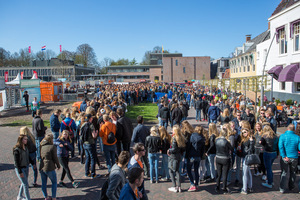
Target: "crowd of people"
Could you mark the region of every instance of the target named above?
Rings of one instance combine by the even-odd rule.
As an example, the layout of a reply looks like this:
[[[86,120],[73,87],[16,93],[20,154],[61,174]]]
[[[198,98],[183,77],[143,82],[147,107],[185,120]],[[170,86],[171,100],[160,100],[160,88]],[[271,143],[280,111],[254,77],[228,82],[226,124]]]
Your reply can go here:
[[[144,184],[144,178],[149,178],[151,183],[159,184],[168,181],[172,181],[172,187],[168,188],[169,192],[183,192],[181,184],[186,175],[190,182],[189,192],[201,190],[200,182],[215,183],[215,193],[232,193],[227,185],[241,186],[241,194],[246,194],[254,192],[251,167],[254,166],[254,176],[261,177],[263,187],[270,188],[274,186],[272,166],[275,159],[280,156],[281,177],[279,191],[284,193],[295,188],[296,178],[296,173],[299,169],[300,133],[300,107],[296,102],[290,107],[281,102],[278,106],[272,101],[256,110],[256,103],[240,94],[233,93],[216,88],[210,91],[203,87],[181,86],[165,84],[146,84],[114,85],[109,85],[97,87],[95,99],[90,100],[85,98],[79,107],[66,108],[62,111],[58,109],[54,110],[50,118],[50,126],[51,132],[47,132],[42,117],[42,112],[35,98],[32,126],[32,132],[26,127],[21,128],[17,143],[13,149],[16,173],[22,184],[17,199],[30,199],[28,177],[30,165],[34,175],[33,186],[38,187],[37,183],[38,171],[40,172],[43,196],[47,200],[51,199],[55,200],[57,187],[66,187],[64,180],[66,174],[74,188],[79,188],[80,182],[74,180],[69,165],[69,159],[76,157],[76,146],[80,159],[80,163],[85,165],[85,177],[94,179],[103,176],[108,178],[102,189],[101,198],[114,199],[148,199]],[[135,105],[146,101],[157,102],[158,108],[157,116],[159,125],[149,128],[145,125],[143,116],[136,117],[137,124],[134,128],[132,121],[126,115],[128,105]],[[280,113],[291,110],[295,111],[286,124],[288,130],[279,137],[277,130],[280,121]],[[200,125],[192,126],[187,119],[191,109],[195,109],[196,114],[195,118],[196,122],[207,121],[208,129]],[[51,198],[47,192],[47,181],[48,177],[52,184],[52,193]],[[101,165],[98,157],[99,153],[105,157],[106,167]],[[96,174],[96,165],[101,169],[108,169],[106,174]],[[58,183],[56,173],[62,167],[61,180]],[[155,98],[157,92],[167,94],[159,99]],[[289,175],[288,185],[285,184]]]

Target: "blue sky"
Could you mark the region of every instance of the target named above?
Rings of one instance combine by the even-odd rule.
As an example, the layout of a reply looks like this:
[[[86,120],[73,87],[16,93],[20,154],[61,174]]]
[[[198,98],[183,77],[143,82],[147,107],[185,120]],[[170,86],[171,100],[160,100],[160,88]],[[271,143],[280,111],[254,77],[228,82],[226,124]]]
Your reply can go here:
[[[80,44],[87,43],[93,47],[100,62],[105,56],[113,59],[124,58],[135,59],[140,63],[146,50],[152,50],[154,46],[163,45],[165,50],[181,52],[185,56],[209,56],[216,58],[228,56],[235,48],[245,42],[245,34],[252,34],[252,38],[268,29],[268,19],[281,0],[184,0],[54,0],[48,1],[24,0],[0,0],[0,46],[11,52],[19,51],[19,49],[31,46],[33,52],[37,52],[44,45],[58,53],[60,43],[64,50],[75,51]]]

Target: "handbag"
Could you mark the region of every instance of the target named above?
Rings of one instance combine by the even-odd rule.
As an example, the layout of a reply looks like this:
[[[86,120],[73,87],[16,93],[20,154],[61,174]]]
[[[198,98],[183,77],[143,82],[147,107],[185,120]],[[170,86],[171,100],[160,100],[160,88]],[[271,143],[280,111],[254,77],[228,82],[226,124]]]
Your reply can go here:
[[[261,164],[261,162],[259,156],[256,154],[248,154],[247,156],[246,154],[245,160],[245,164],[248,165],[254,165]]]

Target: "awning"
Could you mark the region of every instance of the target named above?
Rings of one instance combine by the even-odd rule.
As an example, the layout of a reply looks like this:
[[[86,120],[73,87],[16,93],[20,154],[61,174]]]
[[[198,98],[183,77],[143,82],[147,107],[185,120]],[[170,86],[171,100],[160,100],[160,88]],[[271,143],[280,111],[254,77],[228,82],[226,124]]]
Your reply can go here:
[[[299,68],[296,73],[294,78],[294,82],[299,82],[300,84],[300,68]]]
[[[294,78],[297,71],[299,67],[299,64],[293,64],[291,65],[286,66],[288,67],[283,68],[283,69],[280,73],[278,79],[279,82],[294,82]]]
[[[274,67],[269,70],[268,69],[268,74],[271,74],[269,75],[273,74],[273,78],[277,80],[278,80],[278,77],[280,73],[283,69],[283,66],[282,65],[278,65]]]

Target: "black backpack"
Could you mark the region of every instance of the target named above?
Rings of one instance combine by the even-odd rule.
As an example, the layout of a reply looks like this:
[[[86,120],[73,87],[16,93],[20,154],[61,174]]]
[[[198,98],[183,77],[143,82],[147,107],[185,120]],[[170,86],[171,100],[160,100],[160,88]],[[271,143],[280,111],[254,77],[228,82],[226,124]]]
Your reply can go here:
[[[107,125],[107,127],[110,131],[107,137],[107,143],[112,144],[116,141],[115,135],[108,127]]]

